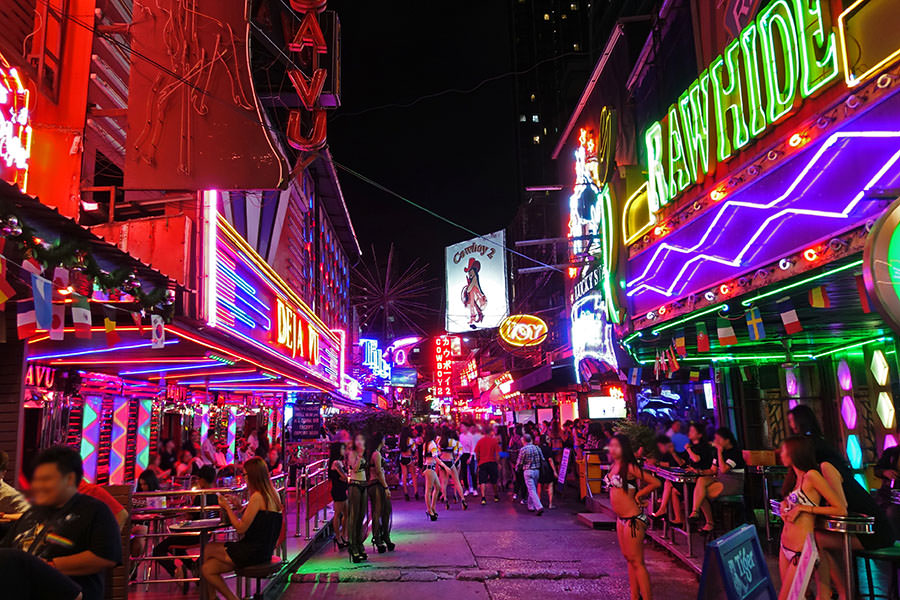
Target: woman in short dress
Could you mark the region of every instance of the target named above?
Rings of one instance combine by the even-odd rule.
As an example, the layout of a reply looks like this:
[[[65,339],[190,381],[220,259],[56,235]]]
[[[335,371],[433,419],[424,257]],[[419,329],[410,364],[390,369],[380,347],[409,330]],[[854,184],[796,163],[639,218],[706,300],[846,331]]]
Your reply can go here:
[[[331,442],[329,449],[329,469],[328,476],[331,483],[331,496],[333,501],[334,513],[332,522],[336,545],[340,550],[350,546],[347,537],[347,518],[348,478],[345,465],[346,447],[343,442]]]
[[[209,600],[215,600],[217,591],[229,600],[239,600],[222,578],[223,573],[254,565],[270,563],[282,530],[283,520],[283,507],[278,494],[272,485],[265,461],[259,457],[254,457],[244,463],[249,500],[241,516],[237,516],[234,505],[241,505],[238,499],[219,495],[217,504],[224,509],[226,517],[241,539],[235,542],[216,542],[206,545],[205,558],[201,571],[209,586]]]
[[[707,533],[712,531],[714,527],[713,517],[710,499],[715,499],[721,496],[735,496],[744,494],[744,476],[745,464],[742,452],[738,445],[734,435],[729,429],[723,427],[715,431],[713,442],[715,452],[711,468],[699,472],[701,476],[697,479],[693,496],[693,511],[690,516],[691,521],[698,521],[701,511],[705,520],[705,525],[698,530],[702,533]]]

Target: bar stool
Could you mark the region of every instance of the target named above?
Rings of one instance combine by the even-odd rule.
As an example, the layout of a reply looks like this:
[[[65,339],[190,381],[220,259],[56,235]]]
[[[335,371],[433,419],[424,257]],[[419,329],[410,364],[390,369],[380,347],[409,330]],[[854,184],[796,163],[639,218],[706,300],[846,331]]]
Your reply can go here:
[[[859,569],[854,569],[854,575],[857,581],[856,589],[859,593],[859,598],[869,600],[896,600],[900,599],[900,546],[896,545],[889,547],[871,550],[862,550],[855,552],[855,559],[862,559],[867,585],[864,593],[859,577]],[[887,594],[879,593],[884,590],[875,591],[875,579],[873,572],[872,563],[889,563],[891,572],[890,582]]]
[[[254,600],[262,600],[261,585],[261,581],[271,577],[280,571],[284,563],[278,556],[273,556],[269,563],[265,563],[258,565],[253,565],[240,569],[236,569],[235,573],[237,577],[237,591],[242,594],[242,598],[251,598]],[[250,579],[256,580],[255,592],[250,597]]]

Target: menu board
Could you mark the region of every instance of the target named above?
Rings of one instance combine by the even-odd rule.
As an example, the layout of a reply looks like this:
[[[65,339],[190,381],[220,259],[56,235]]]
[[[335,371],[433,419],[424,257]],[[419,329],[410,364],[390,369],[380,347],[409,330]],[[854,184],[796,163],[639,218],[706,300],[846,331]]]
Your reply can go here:
[[[292,440],[306,440],[318,438],[322,422],[319,403],[312,403],[310,404],[295,404],[294,410],[290,425],[291,433]]]
[[[755,527],[751,525],[744,525],[707,544],[698,597],[701,600],[723,599],[732,600],[775,600],[777,597],[759,541]]]

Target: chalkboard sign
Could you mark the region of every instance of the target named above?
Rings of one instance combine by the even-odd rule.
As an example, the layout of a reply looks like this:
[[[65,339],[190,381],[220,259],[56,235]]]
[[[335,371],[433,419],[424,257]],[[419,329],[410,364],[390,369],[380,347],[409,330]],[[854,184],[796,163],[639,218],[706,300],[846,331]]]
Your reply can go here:
[[[717,600],[725,598],[729,600],[775,600],[777,597],[760,544],[755,527],[751,525],[744,525],[707,544],[706,549],[699,591],[698,600]]]
[[[291,436],[293,440],[303,440],[318,439],[321,425],[320,404],[315,402],[314,404],[296,404],[291,422]]]
[[[571,448],[564,448],[558,471],[558,483],[561,485],[565,485],[567,473],[571,455]]]

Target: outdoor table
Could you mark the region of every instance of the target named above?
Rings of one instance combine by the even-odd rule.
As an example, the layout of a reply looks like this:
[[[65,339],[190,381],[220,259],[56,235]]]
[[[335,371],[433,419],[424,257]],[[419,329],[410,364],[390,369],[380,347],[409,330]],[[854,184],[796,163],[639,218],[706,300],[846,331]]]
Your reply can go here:
[[[202,565],[205,555],[205,549],[208,539],[209,534],[217,529],[227,527],[222,522],[220,518],[206,519],[186,521],[170,525],[169,528],[170,532],[177,533],[195,532],[199,534],[199,565]],[[207,598],[207,593],[205,580],[201,575],[198,581],[200,598]]]
[[[745,467],[747,473],[757,474],[761,476],[763,481],[764,505],[766,538],[768,542],[772,542],[771,524],[770,522],[772,513],[770,504],[769,483],[770,476],[774,474],[783,475],[787,472],[787,468],[782,466],[749,465]]]
[[[674,484],[681,484],[683,492],[683,509],[684,507],[683,524],[684,529],[682,532],[686,536],[687,552],[687,556],[693,556],[692,551],[692,541],[690,523],[689,519],[690,513],[688,485],[696,482],[698,476],[685,470],[680,468],[665,468],[654,465],[645,465],[644,468],[659,477],[669,481]],[[673,530],[680,531],[677,527],[673,527]]]
[[[841,534],[843,543],[843,565],[845,578],[850,596],[854,598],[854,584],[852,550],[852,535],[870,535],[874,533],[874,517],[860,514],[852,513],[846,516],[831,516],[823,517],[817,520],[817,528],[827,531]]]

